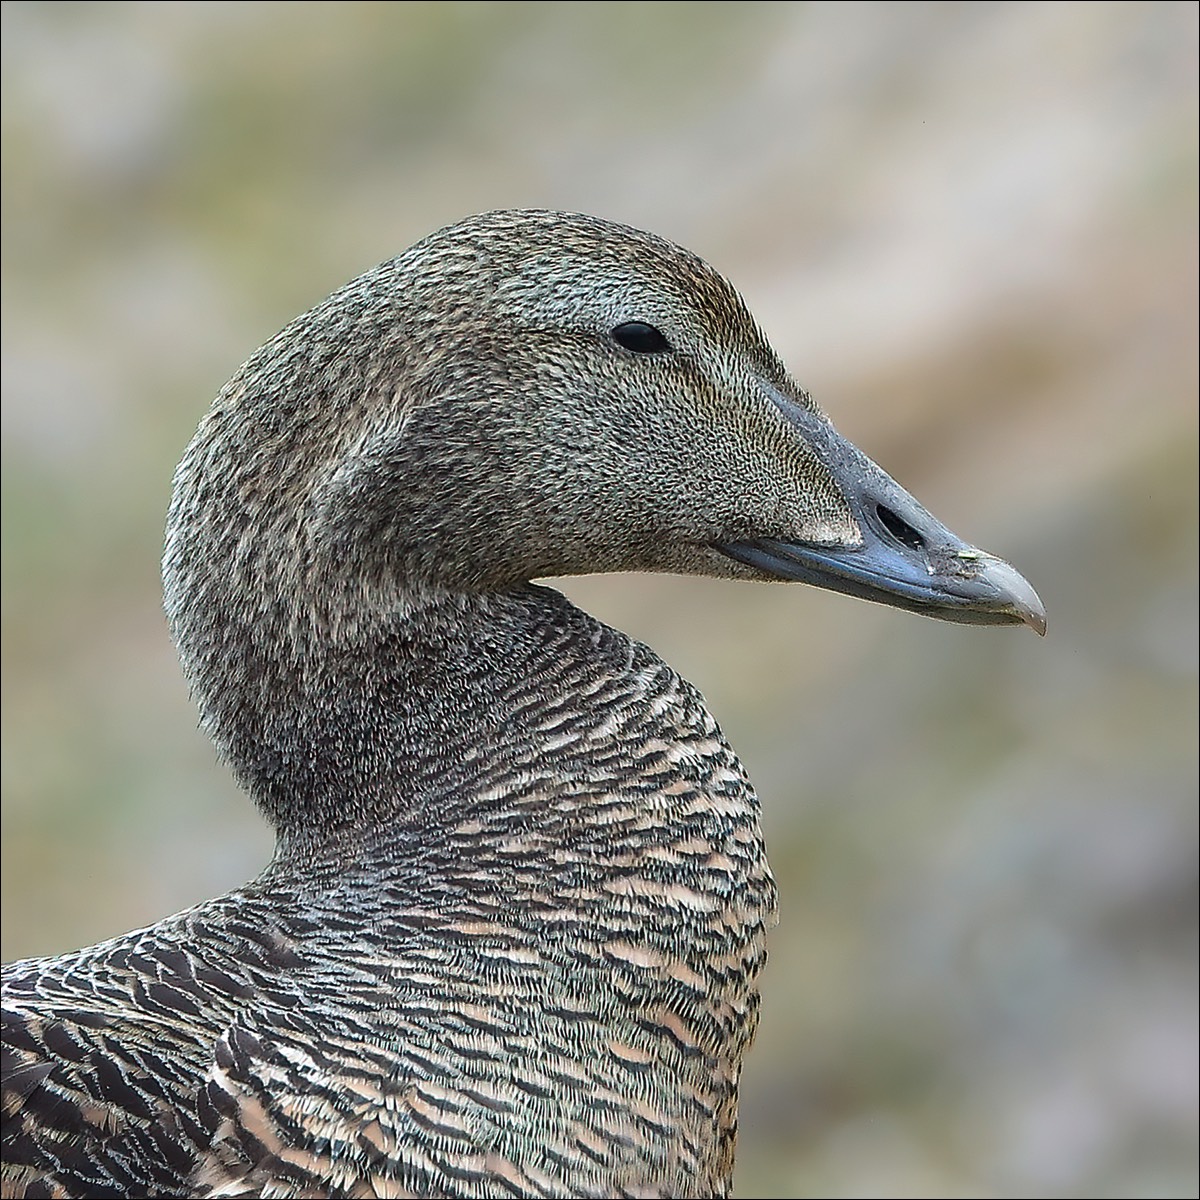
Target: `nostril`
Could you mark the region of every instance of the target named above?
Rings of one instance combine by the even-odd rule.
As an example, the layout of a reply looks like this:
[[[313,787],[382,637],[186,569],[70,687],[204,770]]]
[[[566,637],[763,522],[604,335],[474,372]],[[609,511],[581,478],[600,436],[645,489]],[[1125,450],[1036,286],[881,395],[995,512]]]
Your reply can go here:
[[[876,512],[881,523],[896,540],[908,547],[915,550],[925,549],[925,541],[921,534],[892,510],[881,504],[876,506]]]

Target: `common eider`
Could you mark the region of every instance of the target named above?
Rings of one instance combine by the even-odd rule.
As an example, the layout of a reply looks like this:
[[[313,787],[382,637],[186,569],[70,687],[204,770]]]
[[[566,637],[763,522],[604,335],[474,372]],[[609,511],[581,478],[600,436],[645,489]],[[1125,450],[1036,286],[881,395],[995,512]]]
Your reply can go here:
[[[517,1197],[717,1197],[730,1192],[740,1070],[758,1018],[757,982],[776,905],[754,790],[698,692],[648,649],[530,581],[545,576],[635,570],[805,582],[952,621],[1045,627],[1038,596],[1009,565],[960,541],[848,441],[789,375],[730,284],[699,258],[659,237],[583,215],[513,210],[474,217],[439,231],[336,291],[257,350],[220,393],[177,467],[162,567],[169,623],[207,732],[278,834],[275,858],[253,883],[139,931],[72,953],[4,968],[4,1196]]]

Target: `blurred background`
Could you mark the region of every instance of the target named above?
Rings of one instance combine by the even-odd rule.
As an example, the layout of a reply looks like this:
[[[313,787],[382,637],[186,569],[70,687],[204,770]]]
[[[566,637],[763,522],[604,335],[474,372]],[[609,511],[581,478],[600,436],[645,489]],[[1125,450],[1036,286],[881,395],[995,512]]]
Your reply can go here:
[[[160,611],[158,559],[172,468],[208,401],[250,351],[337,285],[444,223],[489,207],[580,209],[657,231],[699,252],[739,285],[779,351],[840,427],[958,533],[1012,560],[1038,587],[1049,611],[1049,635],[947,626],[808,589],[636,576],[574,580],[564,586],[584,607],[647,641],[702,689],[758,784],[783,907],[766,976],[763,1026],[745,1078],[737,1189],[743,1196],[1192,1196],[1196,1195],[1197,473],[1197,5],[1188,3],[4,3],[3,9],[3,957],[56,953],[147,923],[253,876],[271,851],[267,833],[199,733]]]

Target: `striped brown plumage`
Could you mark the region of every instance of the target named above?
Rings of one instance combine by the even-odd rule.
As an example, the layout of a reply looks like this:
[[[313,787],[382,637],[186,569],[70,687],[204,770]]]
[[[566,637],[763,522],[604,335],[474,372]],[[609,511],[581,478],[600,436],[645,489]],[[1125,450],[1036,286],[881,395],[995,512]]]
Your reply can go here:
[[[442,751],[412,765],[412,788],[456,817],[373,830],[369,845],[274,864],[257,883],[151,928],[58,960],[17,963],[6,976],[6,1113],[10,1089],[22,1095],[22,1129],[5,1144],[6,1172],[52,1172],[66,1187],[34,1194],[249,1195],[720,1195],[732,1164],[739,1062],[756,1024],[758,976],[775,895],[764,857],[754,792],[697,693],[645,648],[592,620],[548,590],[531,588],[503,607],[544,645],[534,661],[494,665],[494,710],[472,709],[461,730],[445,730]]]

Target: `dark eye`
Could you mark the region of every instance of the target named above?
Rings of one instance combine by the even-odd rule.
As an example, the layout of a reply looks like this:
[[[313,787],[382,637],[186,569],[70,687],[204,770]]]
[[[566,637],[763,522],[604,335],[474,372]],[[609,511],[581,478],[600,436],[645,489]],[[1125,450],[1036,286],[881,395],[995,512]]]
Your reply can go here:
[[[639,354],[652,354],[670,352],[671,346],[663,334],[656,328],[646,323],[634,321],[616,326],[612,331],[612,336],[617,343],[626,349]]]

